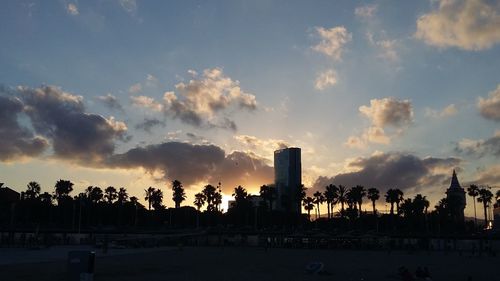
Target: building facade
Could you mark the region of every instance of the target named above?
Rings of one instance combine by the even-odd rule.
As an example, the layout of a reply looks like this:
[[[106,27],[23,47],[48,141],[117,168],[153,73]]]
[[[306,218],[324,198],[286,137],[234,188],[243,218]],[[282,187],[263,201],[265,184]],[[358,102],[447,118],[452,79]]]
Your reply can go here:
[[[288,212],[301,214],[301,201],[300,194],[302,187],[301,164],[301,148],[287,148],[278,150],[274,152],[274,161],[275,183],[277,195],[275,209]]]
[[[466,192],[461,186],[458,180],[455,170],[454,169],[450,185],[446,192],[448,205],[449,205],[452,218],[457,222],[464,222],[464,211],[466,204]]]

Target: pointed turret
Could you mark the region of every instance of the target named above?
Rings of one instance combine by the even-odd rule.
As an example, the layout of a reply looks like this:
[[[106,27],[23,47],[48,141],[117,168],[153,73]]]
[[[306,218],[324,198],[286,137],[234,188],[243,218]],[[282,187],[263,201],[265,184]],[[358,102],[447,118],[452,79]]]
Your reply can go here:
[[[451,182],[449,187],[446,192],[451,215],[456,222],[464,222],[464,210],[466,205],[465,190],[461,187],[455,170],[453,171]]]
[[[452,189],[459,188],[457,189],[462,189],[462,188],[459,182],[456,174],[455,170],[454,168],[453,173],[450,186],[449,188]]]

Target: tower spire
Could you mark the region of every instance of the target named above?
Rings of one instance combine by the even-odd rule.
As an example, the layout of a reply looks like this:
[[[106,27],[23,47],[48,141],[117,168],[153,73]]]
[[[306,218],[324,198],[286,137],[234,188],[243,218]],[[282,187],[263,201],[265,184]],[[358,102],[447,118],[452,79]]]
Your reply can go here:
[[[455,169],[453,169],[453,173],[450,186],[450,190],[452,188],[462,188],[458,180]]]

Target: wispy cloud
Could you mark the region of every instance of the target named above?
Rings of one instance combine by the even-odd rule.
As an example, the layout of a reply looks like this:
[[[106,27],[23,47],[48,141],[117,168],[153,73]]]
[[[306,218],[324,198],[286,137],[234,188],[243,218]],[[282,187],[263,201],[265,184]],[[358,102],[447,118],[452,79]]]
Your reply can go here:
[[[316,79],[315,82],[315,88],[318,90],[324,90],[336,84],[337,84],[337,74],[334,69],[329,69],[327,70],[322,72],[318,74]]]
[[[352,40],[352,34],[348,32],[344,26],[339,26],[330,28],[320,27],[315,27],[316,35],[319,37],[320,41],[317,45],[313,46],[312,49],[317,52],[321,53],[335,60],[341,60],[344,49],[346,44]]]

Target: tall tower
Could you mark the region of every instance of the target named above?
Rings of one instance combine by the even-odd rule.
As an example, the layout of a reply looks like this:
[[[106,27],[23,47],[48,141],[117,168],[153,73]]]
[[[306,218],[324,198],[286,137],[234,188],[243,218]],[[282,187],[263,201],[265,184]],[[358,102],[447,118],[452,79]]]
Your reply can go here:
[[[301,148],[286,148],[284,149],[276,150],[274,153],[274,161],[275,183],[277,192],[276,209],[288,212],[297,213],[301,214],[301,206],[300,193],[302,184],[301,177]]]
[[[455,170],[453,170],[453,173],[450,186],[446,192],[448,204],[451,214],[452,218],[457,222],[464,222],[464,211],[466,204],[466,193],[464,189],[460,186]]]

